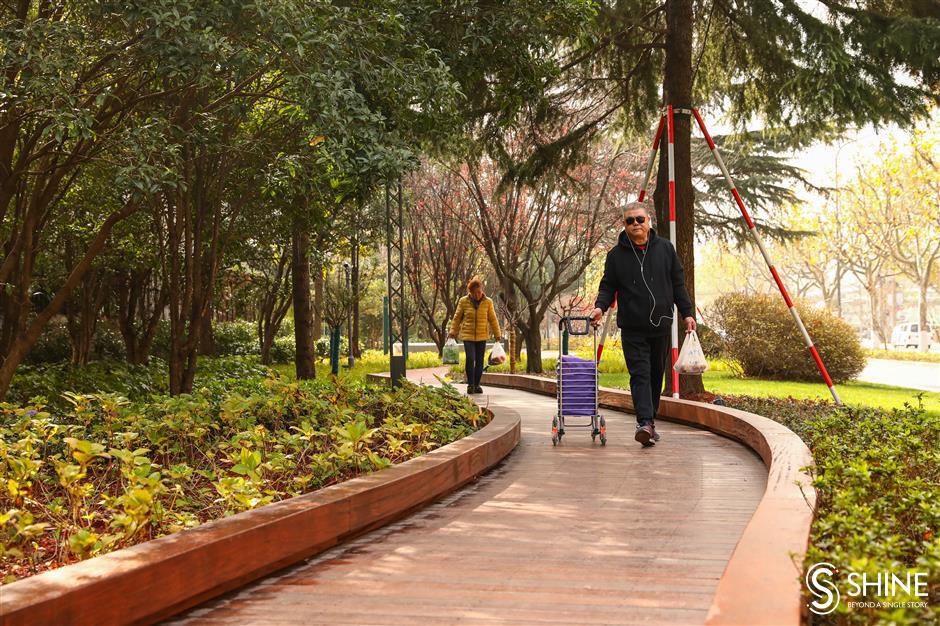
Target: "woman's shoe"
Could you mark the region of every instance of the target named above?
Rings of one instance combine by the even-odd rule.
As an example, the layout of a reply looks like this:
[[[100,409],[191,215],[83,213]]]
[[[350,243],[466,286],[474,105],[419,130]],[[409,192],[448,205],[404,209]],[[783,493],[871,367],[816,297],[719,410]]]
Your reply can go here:
[[[481,386],[477,385],[475,388],[475,393],[483,393],[483,389]]]

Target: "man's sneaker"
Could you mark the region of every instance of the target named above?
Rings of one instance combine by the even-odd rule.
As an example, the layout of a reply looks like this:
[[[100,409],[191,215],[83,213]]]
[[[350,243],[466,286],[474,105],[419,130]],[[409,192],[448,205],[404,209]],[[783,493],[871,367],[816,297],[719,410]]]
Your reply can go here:
[[[643,447],[647,447],[651,446],[655,443],[652,439],[653,435],[653,428],[649,425],[642,425],[644,426],[636,425],[635,440],[643,445]]]
[[[652,434],[652,438],[653,442],[657,442],[660,441],[661,437],[657,431],[655,427],[655,423],[651,422],[649,425],[650,429],[651,427]]]

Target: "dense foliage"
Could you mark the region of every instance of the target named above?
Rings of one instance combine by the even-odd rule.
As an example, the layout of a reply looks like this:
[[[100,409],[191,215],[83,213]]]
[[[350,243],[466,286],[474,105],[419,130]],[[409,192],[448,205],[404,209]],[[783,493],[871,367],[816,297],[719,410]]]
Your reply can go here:
[[[817,508],[805,565],[821,562],[832,563],[844,576],[849,572],[866,572],[871,580],[881,571],[891,571],[903,576],[908,569],[927,573],[930,598],[896,597],[891,601],[927,602],[928,608],[847,610],[844,601],[832,615],[814,618],[814,623],[848,625],[886,623],[910,625],[936,623],[940,618],[940,417],[930,415],[912,404],[889,412],[871,408],[837,407],[828,402],[739,397],[728,397],[729,405],[775,419],[793,430],[808,444],[816,464],[810,471],[817,494]],[[840,588],[847,589],[842,578]]]
[[[819,372],[788,309],[778,296],[755,294],[729,294],[719,298],[712,307],[712,318],[717,330],[722,334],[727,355],[739,364],[745,376],[790,380],[818,380]],[[865,357],[859,341],[852,327],[824,309],[797,304],[802,318],[832,379],[837,382],[853,379],[865,366]]]
[[[302,493],[411,458],[469,434],[486,419],[483,412],[449,387],[435,389],[407,384],[396,390],[353,382],[285,381],[273,376],[250,375],[252,367],[229,377],[214,371],[191,395],[175,396],[156,395],[135,402],[115,393],[64,393],[65,403],[0,404],[0,567],[6,581],[113,550]],[[138,391],[143,392],[151,382],[149,371],[126,372],[128,378],[139,377]]]

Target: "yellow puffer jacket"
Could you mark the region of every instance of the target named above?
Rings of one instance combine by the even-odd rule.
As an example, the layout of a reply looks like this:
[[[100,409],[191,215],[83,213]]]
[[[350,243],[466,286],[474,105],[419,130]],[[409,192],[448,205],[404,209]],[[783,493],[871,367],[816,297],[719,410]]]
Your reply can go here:
[[[496,337],[501,337],[501,332],[495,312],[493,301],[484,295],[483,299],[475,306],[469,295],[460,298],[451,326],[451,334],[458,336],[461,341],[483,341],[489,339],[488,326]]]

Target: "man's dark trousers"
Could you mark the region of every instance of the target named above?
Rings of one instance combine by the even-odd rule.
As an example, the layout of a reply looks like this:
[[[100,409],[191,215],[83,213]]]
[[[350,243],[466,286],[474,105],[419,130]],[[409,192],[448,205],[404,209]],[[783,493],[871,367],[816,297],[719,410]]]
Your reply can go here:
[[[638,425],[645,425],[653,421],[657,412],[661,395],[664,385],[664,377],[667,360],[667,348],[670,342],[669,335],[648,336],[621,331],[622,348],[630,377],[630,387]]]

